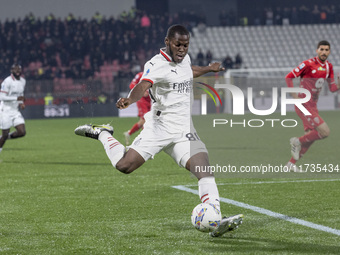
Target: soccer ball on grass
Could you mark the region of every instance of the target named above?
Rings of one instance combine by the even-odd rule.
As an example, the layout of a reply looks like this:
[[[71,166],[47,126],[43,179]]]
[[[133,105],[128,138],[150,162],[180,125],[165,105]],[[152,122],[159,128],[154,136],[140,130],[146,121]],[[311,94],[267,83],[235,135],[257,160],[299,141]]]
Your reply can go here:
[[[214,205],[209,203],[203,203],[199,204],[194,208],[192,212],[191,219],[193,226],[198,230],[204,232],[210,232],[214,230],[219,226],[221,219],[222,219],[220,210]]]

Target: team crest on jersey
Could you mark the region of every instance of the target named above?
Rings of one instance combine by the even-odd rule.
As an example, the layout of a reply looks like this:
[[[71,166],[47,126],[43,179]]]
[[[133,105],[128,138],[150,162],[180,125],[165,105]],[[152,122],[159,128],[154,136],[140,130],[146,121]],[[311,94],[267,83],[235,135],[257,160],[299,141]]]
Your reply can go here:
[[[320,71],[326,71],[326,69],[320,66],[318,69]]]
[[[294,71],[296,72],[299,72],[299,69],[297,68],[296,67]]]
[[[305,67],[305,63],[303,63],[299,65],[299,69],[301,70]]]
[[[321,89],[325,81],[325,79],[324,78],[320,78],[315,82],[315,86],[317,89]]]

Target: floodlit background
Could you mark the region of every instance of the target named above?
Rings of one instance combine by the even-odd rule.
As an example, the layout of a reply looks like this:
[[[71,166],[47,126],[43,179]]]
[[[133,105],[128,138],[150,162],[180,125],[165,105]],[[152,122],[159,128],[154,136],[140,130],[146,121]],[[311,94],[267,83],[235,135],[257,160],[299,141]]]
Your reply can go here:
[[[27,83],[25,94],[27,107],[23,113],[26,121],[27,136],[21,139],[7,141],[0,156],[0,254],[260,254],[338,254],[340,249],[339,190],[340,161],[338,156],[339,130],[339,93],[330,93],[326,84],[320,96],[320,113],[331,129],[330,138],[316,142],[298,163],[307,173],[246,173],[222,171],[216,173],[223,215],[245,214],[244,223],[238,230],[215,240],[194,229],[190,222],[191,211],[200,201],[197,194],[197,180],[185,170],[178,167],[170,157],[162,152],[130,175],[123,175],[114,169],[107,158],[100,142],[75,136],[74,128],[85,123],[112,124],[115,129],[115,137],[123,143],[123,134],[138,120],[135,106],[119,112],[115,107],[116,100],[128,93],[128,85],[136,73],[142,70],[145,62],[163,47],[167,27],[176,23],[184,24],[191,32],[190,56],[194,64],[205,65],[212,61],[220,61],[227,70],[216,74],[208,74],[194,81],[193,119],[199,136],[206,144],[212,166],[239,170],[243,167],[263,169],[287,164],[290,157],[289,138],[303,134],[302,122],[291,109],[285,117],[280,114],[280,108],[268,118],[297,120],[298,126],[290,128],[266,125],[257,128],[247,125],[252,119],[266,120],[250,113],[245,102],[245,116],[233,116],[233,101],[229,92],[218,87],[224,84],[235,84],[246,94],[247,87],[253,87],[253,102],[257,109],[268,109],[272,103],[272,87],[285,87],[284,76],[304,60],[313,57],[319,40],[328,40],[331,44],[330,62],[340,71],[339,37],[340,33],[340,4],[335,0],[325,2],[315,1],[226,0],[154,1],[79,0],[65,1],[35,0],[25,1],[3,1],[0,10],[0,81],[7,77],[14,62],[21,63]],[[207,96],[207,115],[201,115],[202,86],[198,81],[215,87],[222,103]],[[228,124],[213,127],[214,119],[228,120]],[[231,121],[247,124],[229,125]]]

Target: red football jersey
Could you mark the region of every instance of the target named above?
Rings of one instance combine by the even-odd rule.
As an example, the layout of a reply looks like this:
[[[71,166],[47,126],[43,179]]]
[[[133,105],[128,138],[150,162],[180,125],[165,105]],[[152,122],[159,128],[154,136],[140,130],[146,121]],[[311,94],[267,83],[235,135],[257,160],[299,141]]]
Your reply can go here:
[[[133,89],[139,82],[143,74],[143,72],[140,72],[136,74],[134,78],[131,82],[129,86],[130,89]]]
[[[151,99],[150,99],[148,91],[147,90],[143,97],[139,100],[140,103],[145,104],[145,105],[150,111],[151,103]],[[140,72],[136,74],[134,78],[131,82],[129,86],[130,89],[132,89],[139,83],[141,78],[143,74],[143,72]]]
[[[300,87],[306,89],[311,92],[311,97],[310,101],[305,104],[311,107],[316,107],[320,92],[326,79],[327,80],[329,88],[332,92],[337,91],[337,86],[334,80],[334,74],[333,65],[326,60],[323,64],[318,57],[315,57],[304,61],[302,63],[286,76],[286,82],[289,87],[293,87],[292,77],[293,78],[301,77],[300,83]],[[303,94],[299,94],[300,99],[306,96]]]

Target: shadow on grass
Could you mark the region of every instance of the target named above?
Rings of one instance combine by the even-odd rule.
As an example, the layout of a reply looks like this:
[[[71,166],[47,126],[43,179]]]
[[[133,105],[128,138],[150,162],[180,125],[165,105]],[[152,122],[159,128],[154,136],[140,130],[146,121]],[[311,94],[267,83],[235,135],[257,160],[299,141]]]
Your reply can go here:
[[[2,163],[13,164],[33,164],[40,165],[78,165],[76,166],[82,165],[87,166],[91,165],[96,166],[100,165],[105,166],[110,166],[110,164],[109,162],[105,163],[93,162],[64,162],[50,161],[52,162],[40,161],[35,162],[33,161],[28,162],[18,161],[11,161],[3,160]]]

